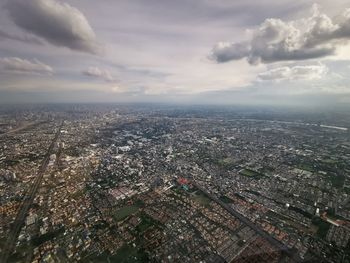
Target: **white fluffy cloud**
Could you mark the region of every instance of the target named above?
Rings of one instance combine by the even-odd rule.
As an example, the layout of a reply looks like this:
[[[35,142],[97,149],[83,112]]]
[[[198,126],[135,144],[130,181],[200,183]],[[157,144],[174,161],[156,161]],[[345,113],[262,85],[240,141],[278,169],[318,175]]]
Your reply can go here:
[[[32,61],[27,60],[16,57],[7,57],[3,58],[0,58],[0,67],[2,70],[7,72],[22,73],[36,74],[43,75],[50,75],[53,73],[53,69],[49,66],[35,59]]]
[[[312,16],[302,19],[286,22],[279,19],[268,18],[253,33],[249,42],[229,43],[218,43],[212,50],[210,54],[210,58],[220,63],[243,58],[246,58],[250,64],[269,63],[278,61],[299,60],[318,58],[333,54],[339,46],[346,44],[350,38],[350,9],[345,10],[343,13],[332,19],[325,14],[320,12],[318,6],[314,4]]]
[[[258,74],[258,80],[263,81],[272,81],[295,80],[313,80],[322,78],[329,70],[326,66],[322,64],[317,65],[295,66],[289,67],[287,66],[275,68],[262,73]]]
[[[95,35],[85,16],[77,9],[65,3],[54,0],[8,0],[6,7],[14,23],[21,28],[35,35],[44,39],[53,45],[67,47],[71,49],[91,53],[98,53],[98,46]]]
[[[111,82],[115,81],[115,79],[112,75],[108,70],[103,70],[97,67],[89,67],[88,69],[83,71],[83,74],[90,77],[93,77],[105,80],[106,81]]]

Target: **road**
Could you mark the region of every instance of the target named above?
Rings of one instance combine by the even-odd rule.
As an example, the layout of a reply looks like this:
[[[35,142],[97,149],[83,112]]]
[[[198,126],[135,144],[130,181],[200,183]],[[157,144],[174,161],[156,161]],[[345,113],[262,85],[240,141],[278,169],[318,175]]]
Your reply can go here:
[[[61,129],[63,125],[63,121],[56,133],[40,166],[34,181],[26,193],[25,197],[24,197],[13,224],[3,249],[2,253],[0,257],[0,263],[6,263],[16,247],[16,243],[22,227],[24,223],[25,219],[32,204],[36,195],[38,189],[42,181],[45,172],[49,163],[50,159],[50,155],[52,154],[55,144],[57,141],[61,132]]]
[[[252,229],[259,235],[268,241],[285,255],[286,255],[291,258],[294,262],[302,262],[302,259],[292,250],[280,242],[264,231],[247,218],[245,217],[235,210],[222,201],[217,198],[208,192],[200,186],[193,182],[194,185],[200,190],[209,198],[220,205],[224,208],[234,216],[239,219],[242,223],[246,225]]]

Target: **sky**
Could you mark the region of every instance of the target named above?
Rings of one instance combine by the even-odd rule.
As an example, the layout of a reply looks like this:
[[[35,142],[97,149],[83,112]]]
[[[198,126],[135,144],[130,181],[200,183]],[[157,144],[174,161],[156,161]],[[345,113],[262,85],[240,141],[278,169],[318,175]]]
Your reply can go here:
[[[243,0],[108,0],[101,1],[87,0],[0,0],[0,103],[98,102],[161,102],[199,104],[246,104],[299,106],[304,105],[319,106],[350,105],[350,2],[342,0],[314,1],[301,0],[287,1],[263,0],[259,1]]]

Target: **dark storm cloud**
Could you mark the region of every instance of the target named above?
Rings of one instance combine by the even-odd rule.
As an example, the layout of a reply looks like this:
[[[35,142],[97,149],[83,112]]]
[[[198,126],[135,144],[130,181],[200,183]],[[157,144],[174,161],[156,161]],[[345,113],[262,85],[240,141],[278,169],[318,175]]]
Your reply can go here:
[[[98,53],[98,46],[95,35],[85,16],[77,9],[65,3],[54,0],[9,0],[5,6],[8,11],[11,18],[16,25],[25,30],[35,35],[44,39],[53,45],[67,47],[71,49],[95,54]]]
[[[41,40],[35,37],[30,36],[26,35],[17,35],[0,30],[0,41],[2,40],[6,40],[8,39],[18,41],[20,42],[33,44],[42,45],[43,43]]]
[[[242,58],[246,58],[250,64],[269,63],[278,61],[299,60],[318,58],[334,54],[338,47],[347,43],[350,38],[350,9],[348,9],[336,18],[332,19],[319,11],[317,6],[313,6],[313,16],[304,19],[287,22],[285,22],[280,19],[267,19],[253,32],[253,36],[248,43],[227,43],[223,42],[216,45],[211,51],[210,58],[220,63],[226,62],[232,60],[237,60]]]

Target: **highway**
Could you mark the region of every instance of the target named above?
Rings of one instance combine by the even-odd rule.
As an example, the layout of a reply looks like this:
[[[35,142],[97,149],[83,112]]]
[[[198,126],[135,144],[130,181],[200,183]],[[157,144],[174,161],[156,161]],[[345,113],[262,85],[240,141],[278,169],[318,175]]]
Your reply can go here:
[[[252,229],[259,235],[265,239],[282,252],[283,255],[287,255],[289,257],[295,262],[302,262],[302,260],[296,253],[264,231],[247,218],[245,217],[235,210],[222,201],[217,198],[198,185],[194,182],[192,182],[194,186],[198,188],[200,190],[209,198],[224,208],[234,216],[239,219],[242,223],[246,225]]]
[[[63,121],[56,133],[40,166],[34,181],[30,187],[27,191],[25,197],[24,197],[13,224],[7,239],[0,257],[0,263],[6,263],[16,247],[16,243],[22,227],[24,223],[25,219],[32,204],[36,195],[38,189],[41,184],[43,177],[48,165],[50,160],[50,156],[53,152],[54,147],[60,135],[63,125]]]

